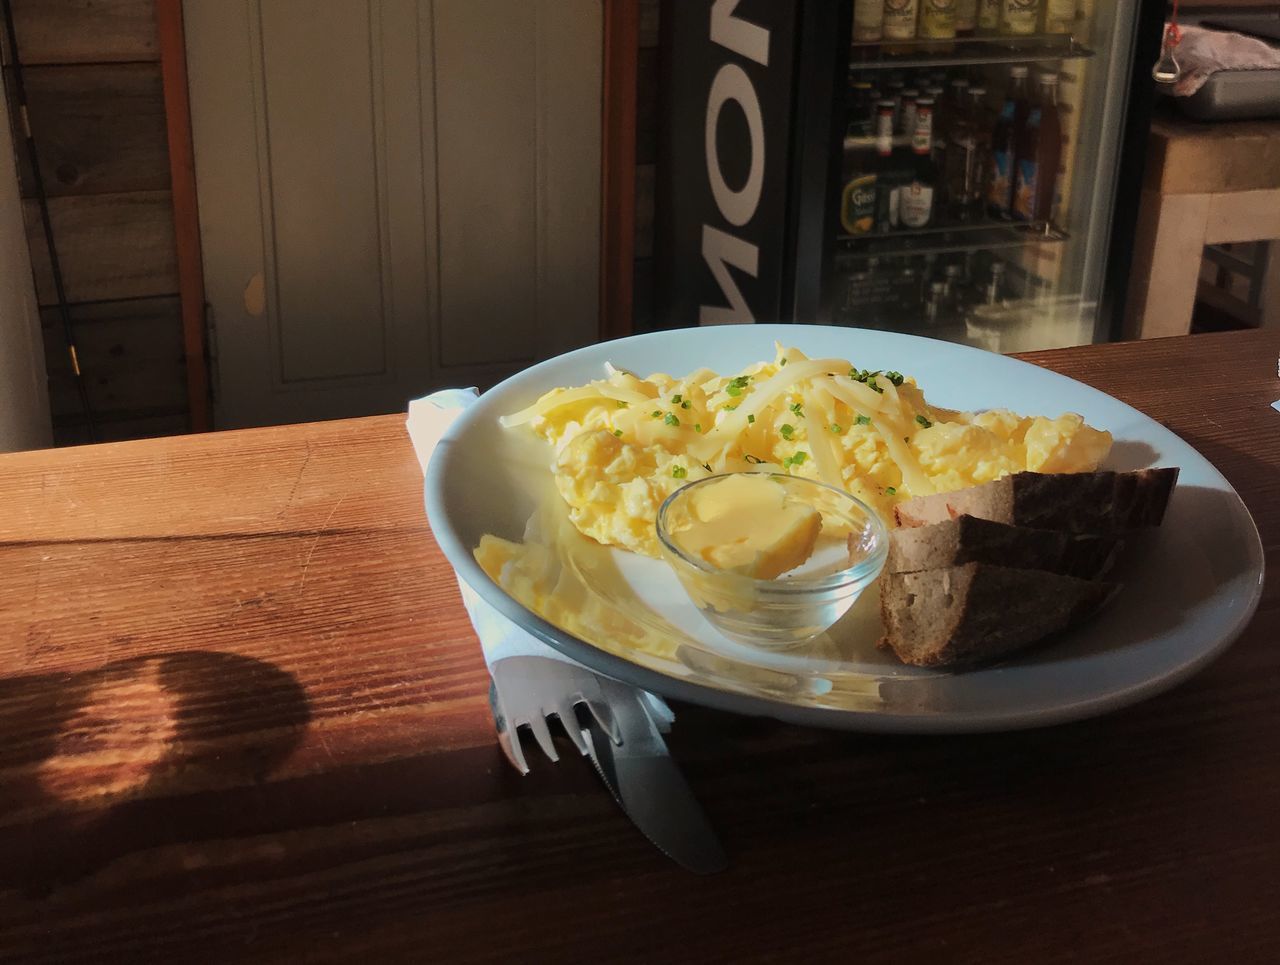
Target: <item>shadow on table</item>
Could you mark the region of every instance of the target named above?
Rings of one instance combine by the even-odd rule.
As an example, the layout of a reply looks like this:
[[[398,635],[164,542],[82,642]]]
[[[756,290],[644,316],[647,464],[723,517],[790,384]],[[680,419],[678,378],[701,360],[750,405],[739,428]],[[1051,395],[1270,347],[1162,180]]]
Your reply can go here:
[[[17,888],[34,897],[90,873],[133,850],[178,842],[192,831],[153,805],[156,799],[259,783],[295,749],[311,716],[305,693],[294,677],[271,664],[235,654],[212,651],[185,651],[138,656],[81,673],[20,676],[0,679],[0,816],[6,817],[0,829],[0,888]]]

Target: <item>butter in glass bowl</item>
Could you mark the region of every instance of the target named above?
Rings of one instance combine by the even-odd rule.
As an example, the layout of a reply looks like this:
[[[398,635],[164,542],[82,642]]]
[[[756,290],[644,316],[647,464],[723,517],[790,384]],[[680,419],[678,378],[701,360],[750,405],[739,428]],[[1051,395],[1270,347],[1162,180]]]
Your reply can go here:
[[[775,473],[755,472],[715,475],[684,486],[665,500],[657,516],[657,532],[663,555],[704,617],[730,639],[770,649],[791,649],[824,632],[851,607],[861,593],[877,579],[885,563],[888,540],[885,525],[869,506],[847,493],[808,478]]]

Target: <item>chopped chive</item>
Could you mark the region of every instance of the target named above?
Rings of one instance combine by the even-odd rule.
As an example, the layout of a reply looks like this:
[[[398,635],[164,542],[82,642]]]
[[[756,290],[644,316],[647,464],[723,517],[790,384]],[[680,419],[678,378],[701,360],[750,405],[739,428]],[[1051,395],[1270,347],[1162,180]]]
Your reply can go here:
[[[876,384],[876,380],[873,376],[867,382],[868,387],[879,393],[883,393],[884,389]]]
[[[928,428],[932,426],[932,422],[923,415],[917,415],[914,420],[924,428]]]
[[[749,464],[756,465],[762,464],[765,461],[751,454],[746,454],[745,459]]]
[[[806,461],[808,454],[804,451],[797,451],[792,457],[792,461],[794,465],[801,465]]]
[[[691,401],[685,400],[680,403],[681,408],[686,410],[691,408]]]
[[[682,479],[687,477],[688,471],[686,467],[678,465],[672,467],[672,478]]]
[[[667,413],[664,419],[665,424],[671,426],[680,426],[680,421],[674,413]]]
[[[620,437],[624,434],[621,429],[615,429],[613,433],[615,437]]]
[[[742,391],[741,387],[731,384],[725,390],[728,395],[733,397],[737,397],[741,395]]]
[[[789,424],[783,424],[780,429],[780,433],[784,439],[789,440],[792,438],[794,431],[794,427]]]
[[[730,405],[727,404],[722,407],[724,411],[734,411],[738,408],[738,404]],[[749,420],[754,418],[749,416]]]
[[[837,435],[843,433],[844,430],[843,427],[838,424],[832,423],[829,427],[830,431]]]
[[[864,414],[859,414],[856,418],[856,424],[863,426],[870,425],[872,421],[870,417]]]
[[[897,491],[896,487],[890,486],[884,490],[886,495],[895,495]]]
[[[703,463],[702,465],[705,470],[709,473],[713,473],[714,471],[711,466],[707,463]]]
[[[885,377],[896,387],[901,386],[905,380],[904,376],[900,373],[895,371],[885,372]]]
[[[798,417],[803,417],[803,412],[801,403],[796,403],[789,406],[790,411],[791,411]]]
[[[653,410],[651,414],[652,418],[660,418],[662,414],[660,410]]]
[[[628,407],[629,403],[623,400],[619,400],[616,402],[617,408],[623,409]]]
[[[752,414],[748,414],[747,418],[748,424],[754,424],[756,420],[756,416]]]
[[[786,365],[788,361],[786,357],[782,357],[779,363],[780,368],[781,367]]]
[[[700,433],[702,432],[702,429],[701,424],[695,424],[694,427],[695,432]]]
[[[682,401],[682,395],[680,394],[673,395],[671,400],[673,404],[680,404]]]

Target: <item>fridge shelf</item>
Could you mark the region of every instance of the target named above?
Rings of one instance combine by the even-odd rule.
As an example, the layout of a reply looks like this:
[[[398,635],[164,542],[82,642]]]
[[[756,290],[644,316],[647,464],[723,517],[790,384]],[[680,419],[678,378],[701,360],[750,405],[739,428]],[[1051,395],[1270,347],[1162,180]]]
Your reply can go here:
[[[1000,222],[979,222],[918,229],[854,235],[842,234],[838,236],[839,254],[846,257],[890,257],[902,255],[942,254],[1017,248],[1032,244],[1066,242],[1071,235],[1049,223],[1015,224]]]
[[[855,71],[864,71],[929,67],[939,67],[1082,59],[1094,56],[1094,51],[1065,34],[1036,34],[1025,36],[991,36],[952,38],[943,40],[917,39],[909,41],[853,42],[850,49],[849,68]]]

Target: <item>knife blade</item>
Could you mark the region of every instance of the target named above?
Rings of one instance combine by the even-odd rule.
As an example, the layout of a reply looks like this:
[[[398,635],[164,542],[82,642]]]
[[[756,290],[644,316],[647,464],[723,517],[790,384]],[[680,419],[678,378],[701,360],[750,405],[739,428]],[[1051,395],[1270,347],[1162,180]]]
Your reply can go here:
[[[602,678],[602,691],[622,739],[616,744],[593,716],[588,714],[582,732],[591,761],[611,794],[636,827],[655,845],[679,865],[700,875],[723,871],[728,865],[727,857],[709,821],[668,750],[652,718],[641,704],[639,694],[630,687]]]

